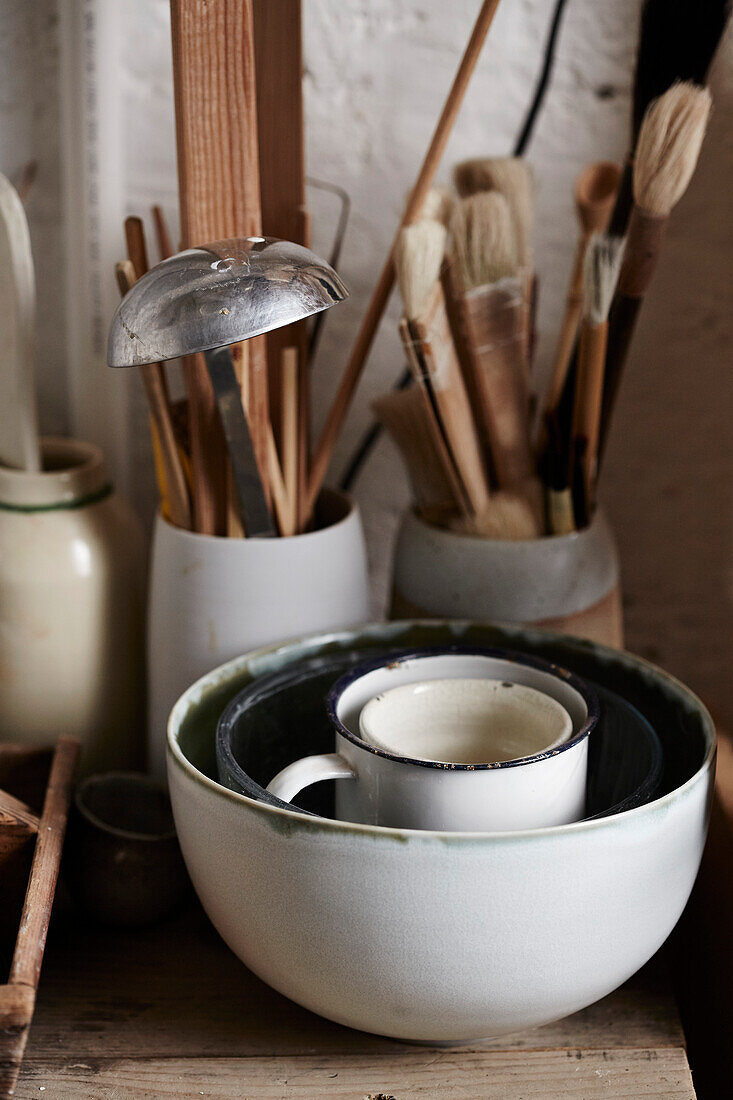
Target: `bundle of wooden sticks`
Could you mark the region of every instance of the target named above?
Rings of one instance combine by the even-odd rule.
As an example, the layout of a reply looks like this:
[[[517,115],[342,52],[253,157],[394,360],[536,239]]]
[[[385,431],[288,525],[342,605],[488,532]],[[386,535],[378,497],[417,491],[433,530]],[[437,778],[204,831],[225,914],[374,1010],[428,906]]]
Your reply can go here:
[[[243,343],[235,349],[241,396],[272,528],[284,536],[309,529],[339,436],[396,278],[405,306],[400,331],[415,386],[379,399],[375,409],[405,455],[418,508],[432,521],[490,537],[519,538],[570,531],[591,521],[614,402],[637,318],[662,246],[665,227],[694,170],[711,105],[704,80],[729,16],[730,0],[644,0],[633,96],[633,126],[625,165],[594,164],[579,178],[576,194],[580,236],[549,387],[541,414],[536,417],[531,374],[537,289],[532,249],[532,181],[525,162],[514,157],[471,161],[456,168],[454,195],[430,189],[500,0],[482,0],[473,29],[318,438],[311,452],[309,430],[308,334],[302,323]],[[203,5],[197,0],[171,0],[182,246],[264,233],[307,245],[308,219],[305,211],[300,0],[239,0],[238,4]],[[204,534],[246,536],[237,508],[220,419],[201,355],[183,363],[186,403],[182,410],[171,401],[163,366],[143,367],[163,509],[173,523]],[[148,268],[140,220],[127,219],[128,260],[117,266],[120,285],[125,290]],[[155,222],[161,257],[172,251],[160,211]]]
[[[269,235],[307,246],[309,226],[305,202],[305,161],[303,131],[301,0],[240,0],[235,4],[202,4],[197,0],[170,0],[178,162],[180,248],[233,238]],[[162,512],[173,525],[207,535],[246,536],[219,411],[203,356],[195,354],[177,364],[152,364],[141,369],[150,415],[154,459]],[[234,346],[232,351],[240,396],[266,509],[268,534],[291,535],[309,528],[315,511],[308,499],[308,329],[300,322]],[[117,280],[123,294],[149,269],[142,219],[130,216],[124,224],[128,258],[117,263]],[[161,208],[153,210],[159,260],[175,252]],[[173,373],[182,375],[184,398],[171,400]]]
[[[530,380],[534,339],[532,320],[537,285],[532,252],[532,180],[525,161],[517,158],[474,160],[458,165],[453,175],[457,194],[431,191],[417,221],[401,230],[393,256],[404,309],[400,332],[413,378],[413,387],[378,398],[373,408],[404,456],[418,510],[430,521],[484,537],[519,539],[567,533],[590,523],[596,506],[598,476],[620,379],[643,298],[651,282],[671,212],[687,188],[696,165],[710,109],[710,92],[694,84],[678,82],[649,104],[643,116],[633,155],[631,207],[619,213],[618,206],[626,201],[622,167],[606,162],[589,166],[577,181],[576,200],[580,232],[548,393],[536,429]]]

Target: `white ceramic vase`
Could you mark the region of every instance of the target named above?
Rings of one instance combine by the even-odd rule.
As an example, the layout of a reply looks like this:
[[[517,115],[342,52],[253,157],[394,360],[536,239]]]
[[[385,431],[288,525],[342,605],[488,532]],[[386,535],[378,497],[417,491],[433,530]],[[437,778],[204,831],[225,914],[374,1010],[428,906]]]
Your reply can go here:
[[[622,615],[618,556],[611,528],[602,513],[598,513],[589,528],[567,535],[520,541],[493,540],[469,536],[431,526],[411,511],[403,517],[395,551],[391,618],[455,618],[498,621],[541,626],[616,647],[623,645]]]
[[[288,538],[266,539],[221,538],[182,531],[158,517],[154,536],[148,626],[148,764],[154,775],[164,780],[166,727],[170,711],[178,698],[192,683],[219,664],[258,646],[308,632],[338,628],[362,622],[369,617],[369,593],[365,542],[359,510],[347,497],[325,490],[318,506],[319,527],[314,531]]]
[[[134,515],[111,488],[98,447],[72,440],[46,439],[42,441],[44,471],[36,474],[0,466],[0,740],[31,745],[51,745],[61,734],[78,737],[82,744],[81,771],[91,771],[138,766],[143,751],[143,534]]]

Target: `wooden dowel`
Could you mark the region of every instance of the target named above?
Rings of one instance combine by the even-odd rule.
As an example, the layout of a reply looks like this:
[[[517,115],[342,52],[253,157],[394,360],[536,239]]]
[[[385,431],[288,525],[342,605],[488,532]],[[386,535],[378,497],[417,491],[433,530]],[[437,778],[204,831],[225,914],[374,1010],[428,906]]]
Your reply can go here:
[[[60,738],[54,753],[36,843],[10,974],[10,983],[21,983],[37,988],[53,899],[57,880],[71,794],[72,781],[79,750],[79,743],[70,738]]]
[[[304,216],[306,199],[303,100],[302,19],[301,0],[253,0],[256,86],[262,226],[262,234],[308,245],[307,220]],[[266,335],[270,415],[278,445],[282,420],[281,393],[281,357],[284,347],[296,346],[305,363],[308,335],[305,321],[274,330]]]
[[[148,364],[140,367],[152,424],[157,438],[158,449],[165,476],[164,496],[171,523],[186,530],[191,528],[191,510],[187,483],[177,446],[170,407],[167,398],[162,364]],[[136,279],[141,277],[147,269],[147,256],[142,220],[131,216],[125,220],[125,230],[129,259],[127,264],[117,264],[116,272],[121,291],[126,294]]]
[[[315,451],[310,475],[308,498],[311,506],[315,501],[325,478],[331,457],[379,324],[394,284],[395,274],[393,259],[393,251],[400,229],[413,221],[421,209],[438,167],[500,0],[484,0],[417,179],[411,193],[401,222],[360,327],[351,355],[328,414]]]
[[[161,260],[168,258],[173,254],[175,250],[173,246],[164,212],[160,205],[153,205],[152,210],[159,255]]]
[[[298,419],[298,369],[299,365],[298,348],[289,347],[282,350],[281,379],[281,398],[282,410],[281,447],[283,475],[289,510],[291,533],[298,529],[299,506],[298,489],[298,450],[299,446]]]
[[[8,825],[15,826],[20,825],[31,834],[37,832],[39,823],[38,817],[28,805],[4,791],[0,790],[0,855],[2,851],[2,828]]]
[[[278,457],[276,444],[271,424],[267,424],[268,474],[272,491],[273,505],[281,535],[288,536],[295,533],[291,504],[286,489]]]

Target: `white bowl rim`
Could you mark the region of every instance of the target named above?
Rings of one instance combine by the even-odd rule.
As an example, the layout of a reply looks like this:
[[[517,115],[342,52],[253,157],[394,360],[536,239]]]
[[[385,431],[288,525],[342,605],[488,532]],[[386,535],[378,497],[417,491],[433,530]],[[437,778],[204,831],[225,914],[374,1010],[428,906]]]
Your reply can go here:
[[[312,638],[318,638],[325,644],[356,634],[364,635],[386,626],[403,627],[449,626],[456,629],[480,626],[495,627],[543,639],[557,639],[561,637],[551,631],[521,627],[514,623],[480,622],[469,620],[422,619],[362,623],[344,629],[300,636],[249,651],[211,670],[190,686],[173,706],[167,725],[167,756],[195,782],[217,795],[261,813],[268,818],[291,824],[305,831],[380,838],[387,840],[448,844],[487,842],[504,845],[534,838],[570,836],[612,827],[663,811],[700,783],[714,765],[716,754],[716,731],[711,715],[697,695],[675,677],[642,657],[593,642],[593,651],[614,659],[632,660],[683,693],[700,711],[707,742],[705,754],[697,771],[680,786],[660,797],[618,814],[547,827],[501,832],[420,830],[347,822],[274,806],[234,791],[211,779],[192,764],[181,750],[174,729],[180,725],[194,695],[216,678],[221,680],[244,668],[252,660],[285,651]]]

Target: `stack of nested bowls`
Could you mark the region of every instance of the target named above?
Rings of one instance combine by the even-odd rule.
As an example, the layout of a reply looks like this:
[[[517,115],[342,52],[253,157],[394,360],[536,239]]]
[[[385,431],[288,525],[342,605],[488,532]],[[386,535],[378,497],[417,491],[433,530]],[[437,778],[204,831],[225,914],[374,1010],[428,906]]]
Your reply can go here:
[[[589,643],[533,631],[461,622],[397,622],[314,636],[240,657],[195,683],[176,704],[169,724],[168,767],[173,809],[182,850],[198,895],[216,928],[239,958],[264,981],[302,1005],[342,1024],[403,1039],[442,1043],[482,1038],[545,1023],[576,1011],[614,990],[647,961],[668,937],[687,901],[702,856],[714,770],[715,741],[712,723],[703,705],[680,683],[637,657]],[[550,827],[498,832],[457,832],[354,823],[335,818],[330,784],[310,788],[297,806],[280,801],[264,789],[276,773],[302,756],[334,749],[323,696],[344,671],[378,654],[453,646],[510,650],[550,661],[594,685],[601,701],[599,725],[590,734],[586,817]]]

